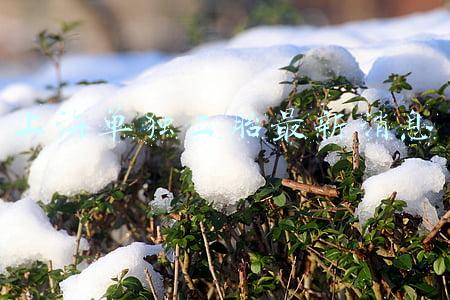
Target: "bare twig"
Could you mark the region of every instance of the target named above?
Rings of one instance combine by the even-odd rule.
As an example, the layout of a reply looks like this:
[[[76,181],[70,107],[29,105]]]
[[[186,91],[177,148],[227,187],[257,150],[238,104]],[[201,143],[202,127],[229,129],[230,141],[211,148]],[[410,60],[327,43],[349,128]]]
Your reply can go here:
[[[353,134],[352,153],[352,160],[353,170],[359,169],[360,165],[359,146],[359,142],[358,133],[356,130]]]
[[[196,290],[195,286],[189,274],[190,258],[189,254],[185,251],[184,256],[183,263],[181,264],[181,268],[187,287],[191,290]]]
[[[399,124],[403,124],[405,123],[403,118],[402,117],[400,112],[398,103],[396,98],[394,92],[391,92],[392,97],[394,102],[394,109],[396,116],[396,120]]]
[[[139,141],[138,144],[138,146],[135,153],[132,158],[129,164],[128,168],[124,177],[122,181],[122,186],[124,186],[136,162],[138,156],[144,145],[144,143],[143,141]]]
[[[295,272],[295,269],[297,257],[295,256],[293,260],[291,265],[291,269],[288,280],[286,287],[286,291],[285,293],[284,300],[287,300],[289,295],[289,288],[290,284]]]
[[[159,299],[157,295],[156,290],[152,281],[152,277],[147,268],[145,268],[144,271],[147,282],[148,283],[154,299],[156,300],[160,300]]]
[[[288,187],[292,189],[315,194],[330,197],[338,197],[338,192],[336,188],[328,186],[323,186],[308,184],[300,183],[296,181],[288,179],[282,179],[282,180],[281,184],[286,187]]]
[[[426,237],[423,241],[424,246],[426,246],[427,248],[428,245],[438,233],[443,226],[450,221],[450,210],[448,210],[440,220],[434,227],[431,231]]]
[[[78,260],[80,243],[82,232],[83,227],[82,216],[84,212],[83,209],[79,215],[79,220],[76,237],[76,245],[73,257],[73,264],[76,265]]]
[[[51,277],[49,273],[49,283],[50,289],[53,294],[55,293],[55,284],[52,277]],[[49,260],[47,264],[48,268],[48,273],[52,272],[53,271],[52,260]]]
[[[217,278],[215,272],[213,264],[209,246],[206,234],[205,228],[203,222],[200,222],[200,227],[203,239],[206,252],[207,256],[209,269],[213,278],[213,281],[216,288],[219,299],[224,300],[220,286]]]
[[[174,274],[174,283],[173,296],[173,300],[177,300],[178,298],[178,291],[179,273],[179,257],[180,249],[178,243],[175,248],[175,255]]]
[[[247,300],[248,298],[248,294],[247,275],[247,265],[244,259],[242,259],[239,265],[238,272],[239,270],[239,279],[240,299],[242,300]]]

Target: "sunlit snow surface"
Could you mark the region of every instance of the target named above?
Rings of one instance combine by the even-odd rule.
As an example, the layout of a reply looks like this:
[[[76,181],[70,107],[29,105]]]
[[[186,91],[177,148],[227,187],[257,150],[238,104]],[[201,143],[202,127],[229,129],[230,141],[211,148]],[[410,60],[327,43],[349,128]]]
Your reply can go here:
[[[48,202],[54,192],[69,195],[85,192],[95,192],[117,179],[120,169],[120,158],[131,146],[125,141],[115,141],[106,132],[105,120],[118,113],[128,122],[136,116],[151,112],[174,119],[174,125],[180,126],[183,151],[181,162],[192,169],[192,178],[200,195],[214,202],[214,206],[227,212],[232,212],[238,200],[249,196],[266,183],[255,160],[260,148],[259,142],[249,137],[232,137],[232,128],[237,117],[262,119],[268,106],[277,106],[289,93],[289,86],[278,84],[291,76],[280,68],[287,65],[295,54],[305,53],[303,73],[318,80],[326,79],[332,74],[345,76],[356,84],[363,84],[369,88],[362,93],[370,100],[390,101],[388,86],[382,82],[392,73],[412,73],[407,79],[415,89],[397,96],[398,100],[407,103],[412,95],[431,88],[437,88],[450,79],[450,11],[438,10],[427,13],[388,20],[374,20],[321,28],[307,26],[291,27],[287,26],[259,27],[248,30],[227,41],[212,45],[205,45],[170,59],[166,55],[152,53],[139,55],[121,54],[99,57],[80,56],[68,57],[63,63],[63,77],[72,83],[82,80],[108,80],[110,85],[72,86],[65,91],[66,100],[60,104],[36,104],[33,100],[47,97],[50,93],[43,88],[47,84],[53,84],[53,73],[49,66],[20,78],[0,78],[0,85],[0,160],[15,155],[42,144],[42,150],[29,169],[29,189],[25,194],[35,201]],[[361,150],[368,167],[364,184],[365,194],[357,212],[363,222],[371,215],[381,199],[396,191],[399,199],[407,201],[409,211],[427,218],[427,229],[437,221],[435,206],[442,202],[438,196],[445,180],[442,158],[435,158],[435,163],[408,158],[400,167],[391,170],[392,154],[397,151],[405,158],[406,152],[404,144],[394,138],[385,142],[369,134],[366,138],[361,138]],[[94,264],[76,279],[71,278],[63,283],[64,299],[70,299],[71,290],[90,286],[88,297],[100,295],[94,285],[105,287],[111,277],[128,264],[109,270],[107,278],[97,278],[88,274],[97,268]],[[354,120],[344,131],[344,135],[324,142],[322,146],[331,142],[350,148],[351,133],[355,129],[364,137],[368,125]],[[206,124],[224,131],[222,136],[197,136],[193,133]],[[141,255],[146,252],[145,246],[133,244],[128,248],[109,254],[115,257],[125,250]],[[3,243],[0,261],[9,262],[11,258],[5,256],[13,253],[16,246]],[[16,175],[24,174],[27,156],[13,163]],[[60,129],[74,128],[81,119],[84,123],[84,135]],[[280,159],[276,176],[286,176],[286,162]],[[44,252],[23,253],[23,260],[35,259]],[[42,129],[26,134],[17,134],[27,128],[27,124]],[[348,105],[337,101],[332,110],[351,109]],[[56,257],[69,257],[68,251],[61,248]],[[424,171],[429,179],[415,183],[416,178],[423,178]],[[199,117],[210,117],[206,123],[199,122]],[[35,219],[45,227],[46,218]],[[331,164],[336,158],[331,155],[327,159]],[[74,115],[72,120],[63,119],[68,115]],[[27,234],[33,235],[36,225]],[[35,118],[28,124],[30,115]],[[104,264],[99,259],[97,266]]]

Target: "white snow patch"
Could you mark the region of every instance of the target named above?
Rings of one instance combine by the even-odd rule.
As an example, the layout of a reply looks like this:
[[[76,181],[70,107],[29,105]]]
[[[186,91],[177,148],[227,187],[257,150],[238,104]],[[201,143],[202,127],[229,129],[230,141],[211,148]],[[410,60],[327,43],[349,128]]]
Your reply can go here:
[[[29,198],[25,198],[13,203],[4,201],[0,199],[0,273],[4,273],[6,266],[17,266],[39,260],[45,263],[51,260],[55,269],[62,268],[72,262],[72,257],[74,253],[76,244],[76,238],[68,235],[65,230],[58,230],[54,229],[48,218],[38,204]],[[85,239],[80,239],[80,250],[88,250],[89,246]]]
[[[127,246],[118,248],[99,259],[90,265],[79,274],[71,276],[60,283],[61,288],[64,300],[81,300],[100,299],[104,294],[109,286],[115,282],[110,279],[119,276],[124,269],[128,269],[127,276],[133,276],[139,279],[144,286],[148,287],[144,271],[146,269],[150,272],[154,286],[160,299],[162,299],[164,292],[163,279],[161,275],[154,270],[152,265],[145,261],[143,257],[155,255],[163,251],[162,245],[150,245],[140,242],[136,242]]]
[[[260,173],[259,167],[255,160],[260,149],[259,140],[246,135],[241,139],[235,128],[236,117],[226,116],[216,116],[197,123],[190,127],[186,134],[184,145],[185,149],[181,157],[182,164],[192,169],[192,178],[197,192],[208,201],[212,201],[215,208],[231,212],[235,209],[236,202],[254,193],[257,189],[265,184],[265,179]]]
[[[430,231],[439,220],[436,209],[429,200],[437,201],[436,197],[443,188],[446,178],[444,170],[445,166],[437,162],[427,161],[417,158],[411,158],[405,160],[402,165],[375,176],[369,178],[363,182],[364,196],[356,211],[362,225],[374,214],[376,207],[380,205],[382,199],[387,199],[393,192],[397,192],[396,199],[406,201],[407,203],[406,212],[423,218],[423,227]]]
[[[90,134],[82,137],[71,137],[61,139],[45,147],[40,153],[31,166],[29,178],[29,195],[33,198],[48,203],[55,192],[69,196],[84,192],[89,193],[94,193],[104,187],[109,183],[117,179],[120,169],[120,156],[115,151],[117,145],[112,142],[111,138],[94,134]]]
[[[369,176],[383,172],[389,169],[394,161],[393,159],[394,153],[398,151],[399,157],[405,157],[407,154],[407,149],[403,142],[397,139],[393,133],[389,131],[379,130],[375,127],[371,127],[364,121],[359,119],[348,122],[341,130],[340,134],[328,138],[321,142],[320,149],[329,144],[336,144],[342,147],[347,151],[351,151],[353,140],[353,133],[358,132],[360,155],[364,157],[366,166],[365,175]],[[336,151],[328,154],[325,160],[333,166],[340,158]]]

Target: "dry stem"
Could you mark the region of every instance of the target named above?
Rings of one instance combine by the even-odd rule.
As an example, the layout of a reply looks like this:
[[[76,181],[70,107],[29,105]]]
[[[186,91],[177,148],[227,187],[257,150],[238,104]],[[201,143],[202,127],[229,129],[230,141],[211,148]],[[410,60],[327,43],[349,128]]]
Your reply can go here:
[[[152,280],[151,275],[148,270],[149,269],[145,268],[144,271],[146,279],[148,283],[153,296],[155,300],[159,300],[158,296],[157,295],[156,290],[153,284]]]
[[[213,278],[213,281],[217,291],[218,297],[219,295],[220,300],[224,300],[220,286],[217,278],[215,272],[214,268],[210,251],[209,245],[206,234],[205,228],[203,222],[200,222],[200,227],[203,239],[206,252],[207,256],[209,269]]]
[[[308,184],[300,183],[296,181],[288,179],[282,179],[282,180],[281,184],[292,189],[315,194],[330,197],[338,197],[338,192],[336,188],[328,186],[323,186]]]

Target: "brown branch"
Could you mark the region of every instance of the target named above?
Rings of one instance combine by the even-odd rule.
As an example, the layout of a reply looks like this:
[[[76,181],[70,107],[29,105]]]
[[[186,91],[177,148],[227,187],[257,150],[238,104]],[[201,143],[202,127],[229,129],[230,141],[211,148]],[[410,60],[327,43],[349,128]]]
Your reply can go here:
[[[284,300],[287,300],[289,295],[289,287],[292,279],[295,275],[296,259],[296,255],[292,261],[290,274],[288,280],[286,287],[286,291],[285,293]]]
[[[187,252],[185,250],[183,262],[181,265],[181,269],[187,286],[191,291],[195,291],[196,289],[191,277],[190,276],[189,274],[190,258]]]
[[[248,295],[247,276],[247,265],[244,259],[242,259],[239,265],[238,272],[239,270],[239,279],[240,299],[242,300],[246,300],[248,299]]]
[[[294,190],[299,190],[301,191],[315,194],[330,197],[338,197],[338,192],[336,188],[329,186],[323,186],[308,184],[300,183],[296,181],[288,179],[282,179],[282,180],[281,184],[286,187],[288,187]]]
[[[160,300],[159,299],[157,295],[156,290],[153,284],[151,276],[147,268],[145,268],[144,271],[146,279],[148,283],[154,299],[156,300]]]
[[[174,281],[173,296],[173,300],[177,300],[178,298],[178,290],[179,272],[179,258],[180,248],[178,244],[177,244],[175,248],[175,254],[174,273]]]
[[[360,165],[359,146],[359,142],[358,133],[356,130],[353,134],[352,153],[352,160],[353,170],[359,169]]]
[[[423,241],[423,244],[426,248],[428,245],[438,233],[443,226],[447,223],[450,222],[450,210],[448,210],[440,220],[434,227],[431,231],[426,237]]]
[[[214,268],[210,251],[209,245],[206,234],[205,228],[203,222],[200,222],[200,227],[207,256],[209,269],[211,274],[213,278],[213,281],[217,291],[218,296],[220,300],[224,300],[220,286],[217,278],[215,272]]]

